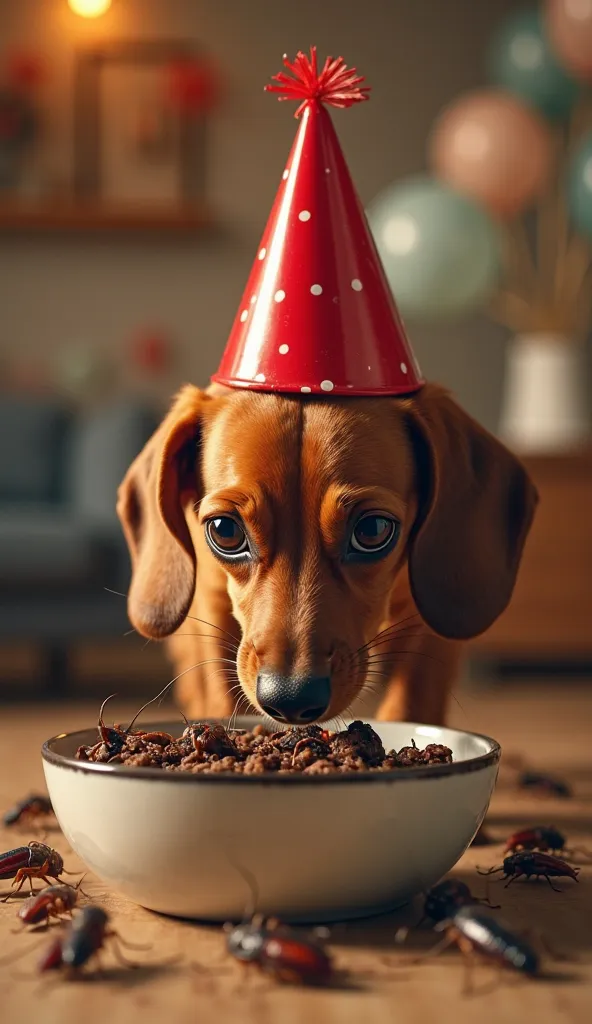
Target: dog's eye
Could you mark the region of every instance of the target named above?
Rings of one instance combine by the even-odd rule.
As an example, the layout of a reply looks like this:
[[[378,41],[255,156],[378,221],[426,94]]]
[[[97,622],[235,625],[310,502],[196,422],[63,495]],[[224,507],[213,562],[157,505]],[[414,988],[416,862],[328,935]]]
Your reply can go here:
[[[235,520],[227,515],[207,520],[206,527],[206,536],[213,549],[221,555],[236,555],[248,551],[248,541],[243,527]]]
[[[377,513],[367,513],[360,517],[354,527],[350,541],[351,547],[355,552],[370,553],[379,552],[388,547],[394,538],[399,528],[399,522],[389,516]]]

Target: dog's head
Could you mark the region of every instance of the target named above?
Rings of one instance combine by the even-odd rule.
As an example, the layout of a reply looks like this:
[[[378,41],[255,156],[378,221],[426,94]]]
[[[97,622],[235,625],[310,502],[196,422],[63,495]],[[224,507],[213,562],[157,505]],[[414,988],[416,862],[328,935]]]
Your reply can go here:
[[[363,686],[368,667],[363,648],[387,620],[394,582],[405,573],[420,616],[433,631],[447,638],[466,639],[483,632],[505,608],[512,593],[524,543],[536,505],[536,493],[519,461],[456,405],[444,390],[431,384],[406,399],[293,397],[237,391],[208,394],[190,386],[183,389],[165,420],[131,468],[120,489],[118,509],[132,557],[133,576],[129,597],[131,623],[145,636],[163,639],[183,623],[194,597],[197,561],[222,578],[243,634],[237,662],[240,681],[249,700],[277,718],[302,723],[340,713],[349,706]]]

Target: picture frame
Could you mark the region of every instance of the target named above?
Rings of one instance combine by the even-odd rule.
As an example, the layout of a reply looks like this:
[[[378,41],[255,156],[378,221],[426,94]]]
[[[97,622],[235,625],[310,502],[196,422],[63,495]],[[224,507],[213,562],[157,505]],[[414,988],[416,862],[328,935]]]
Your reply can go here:
[[[74,97],[74,196],[75,200],[115,207],[147,207],[173,211],[203,203],[206,183],[206,114],[173,109],[173,105],[166,102],[165,73],[176,63],[199,62],[201,54],[194,44],[171,41],[120,41],[81,51],[76,58]]]

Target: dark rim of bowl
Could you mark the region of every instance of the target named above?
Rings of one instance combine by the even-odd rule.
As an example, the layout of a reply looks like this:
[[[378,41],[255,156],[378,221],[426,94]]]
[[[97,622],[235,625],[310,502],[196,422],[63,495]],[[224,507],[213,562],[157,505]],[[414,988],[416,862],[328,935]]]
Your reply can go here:
[[[84,773],[101,773],[117,778],[157,779],[169,783],[197,784],[280,785],[289,785],[362,784],[411,780],[421,778],[443,778],[455,775],[462,775],[482,770],[498,763],[501,756],[501,746],[497,741],[487,735],[459,730],[454,731],[487,742],[492,749],[475,757],[446,764],[439,764],[379,771],[336,773],[321,775],[267,773],[263,774],[221,773],[199,773],[168,771],[157,768],[131,767],[82,761],[55,752],[51,746],[58,740],[87,736],[91,728],[66,734],[59,734],[46,741],[41,748],[42,759],[53,765]],[[404,723],[413,729],[422,727],[420,723]],[[158,727],[161,731],[168,723],[158,723]]]

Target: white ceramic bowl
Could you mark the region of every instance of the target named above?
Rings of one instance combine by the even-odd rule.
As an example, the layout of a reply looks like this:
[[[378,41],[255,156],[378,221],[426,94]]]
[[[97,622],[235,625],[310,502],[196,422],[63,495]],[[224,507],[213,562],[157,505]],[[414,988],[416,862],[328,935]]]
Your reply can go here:
[[[246,883],[234,864],[239,863],[258,880],[257,910],[293,921],[325,921],[351,918],[400,906],[441,878],[457,861],[471,841],[486,812],[496,779],[501,748],[494,740],[468,732],[403,723],[371,722],[388,750],[408,745],[413,737],[421,748],[431,741],[448,745],[453,750],[454,763],[382,773],[318,776],[296,775],[200,775],[79,762],[73,758],[78,746],[96,741],[96,729],[54,737],[41,750],[48,789],[60,826],[74,850],[109,886],[146,908],[178,916],[213,920],[240,919],[250,899]],[[158,723],[151,727],[176,731],[178,724]],[[249,728],[259,720],[243,718],[236,725]]]

